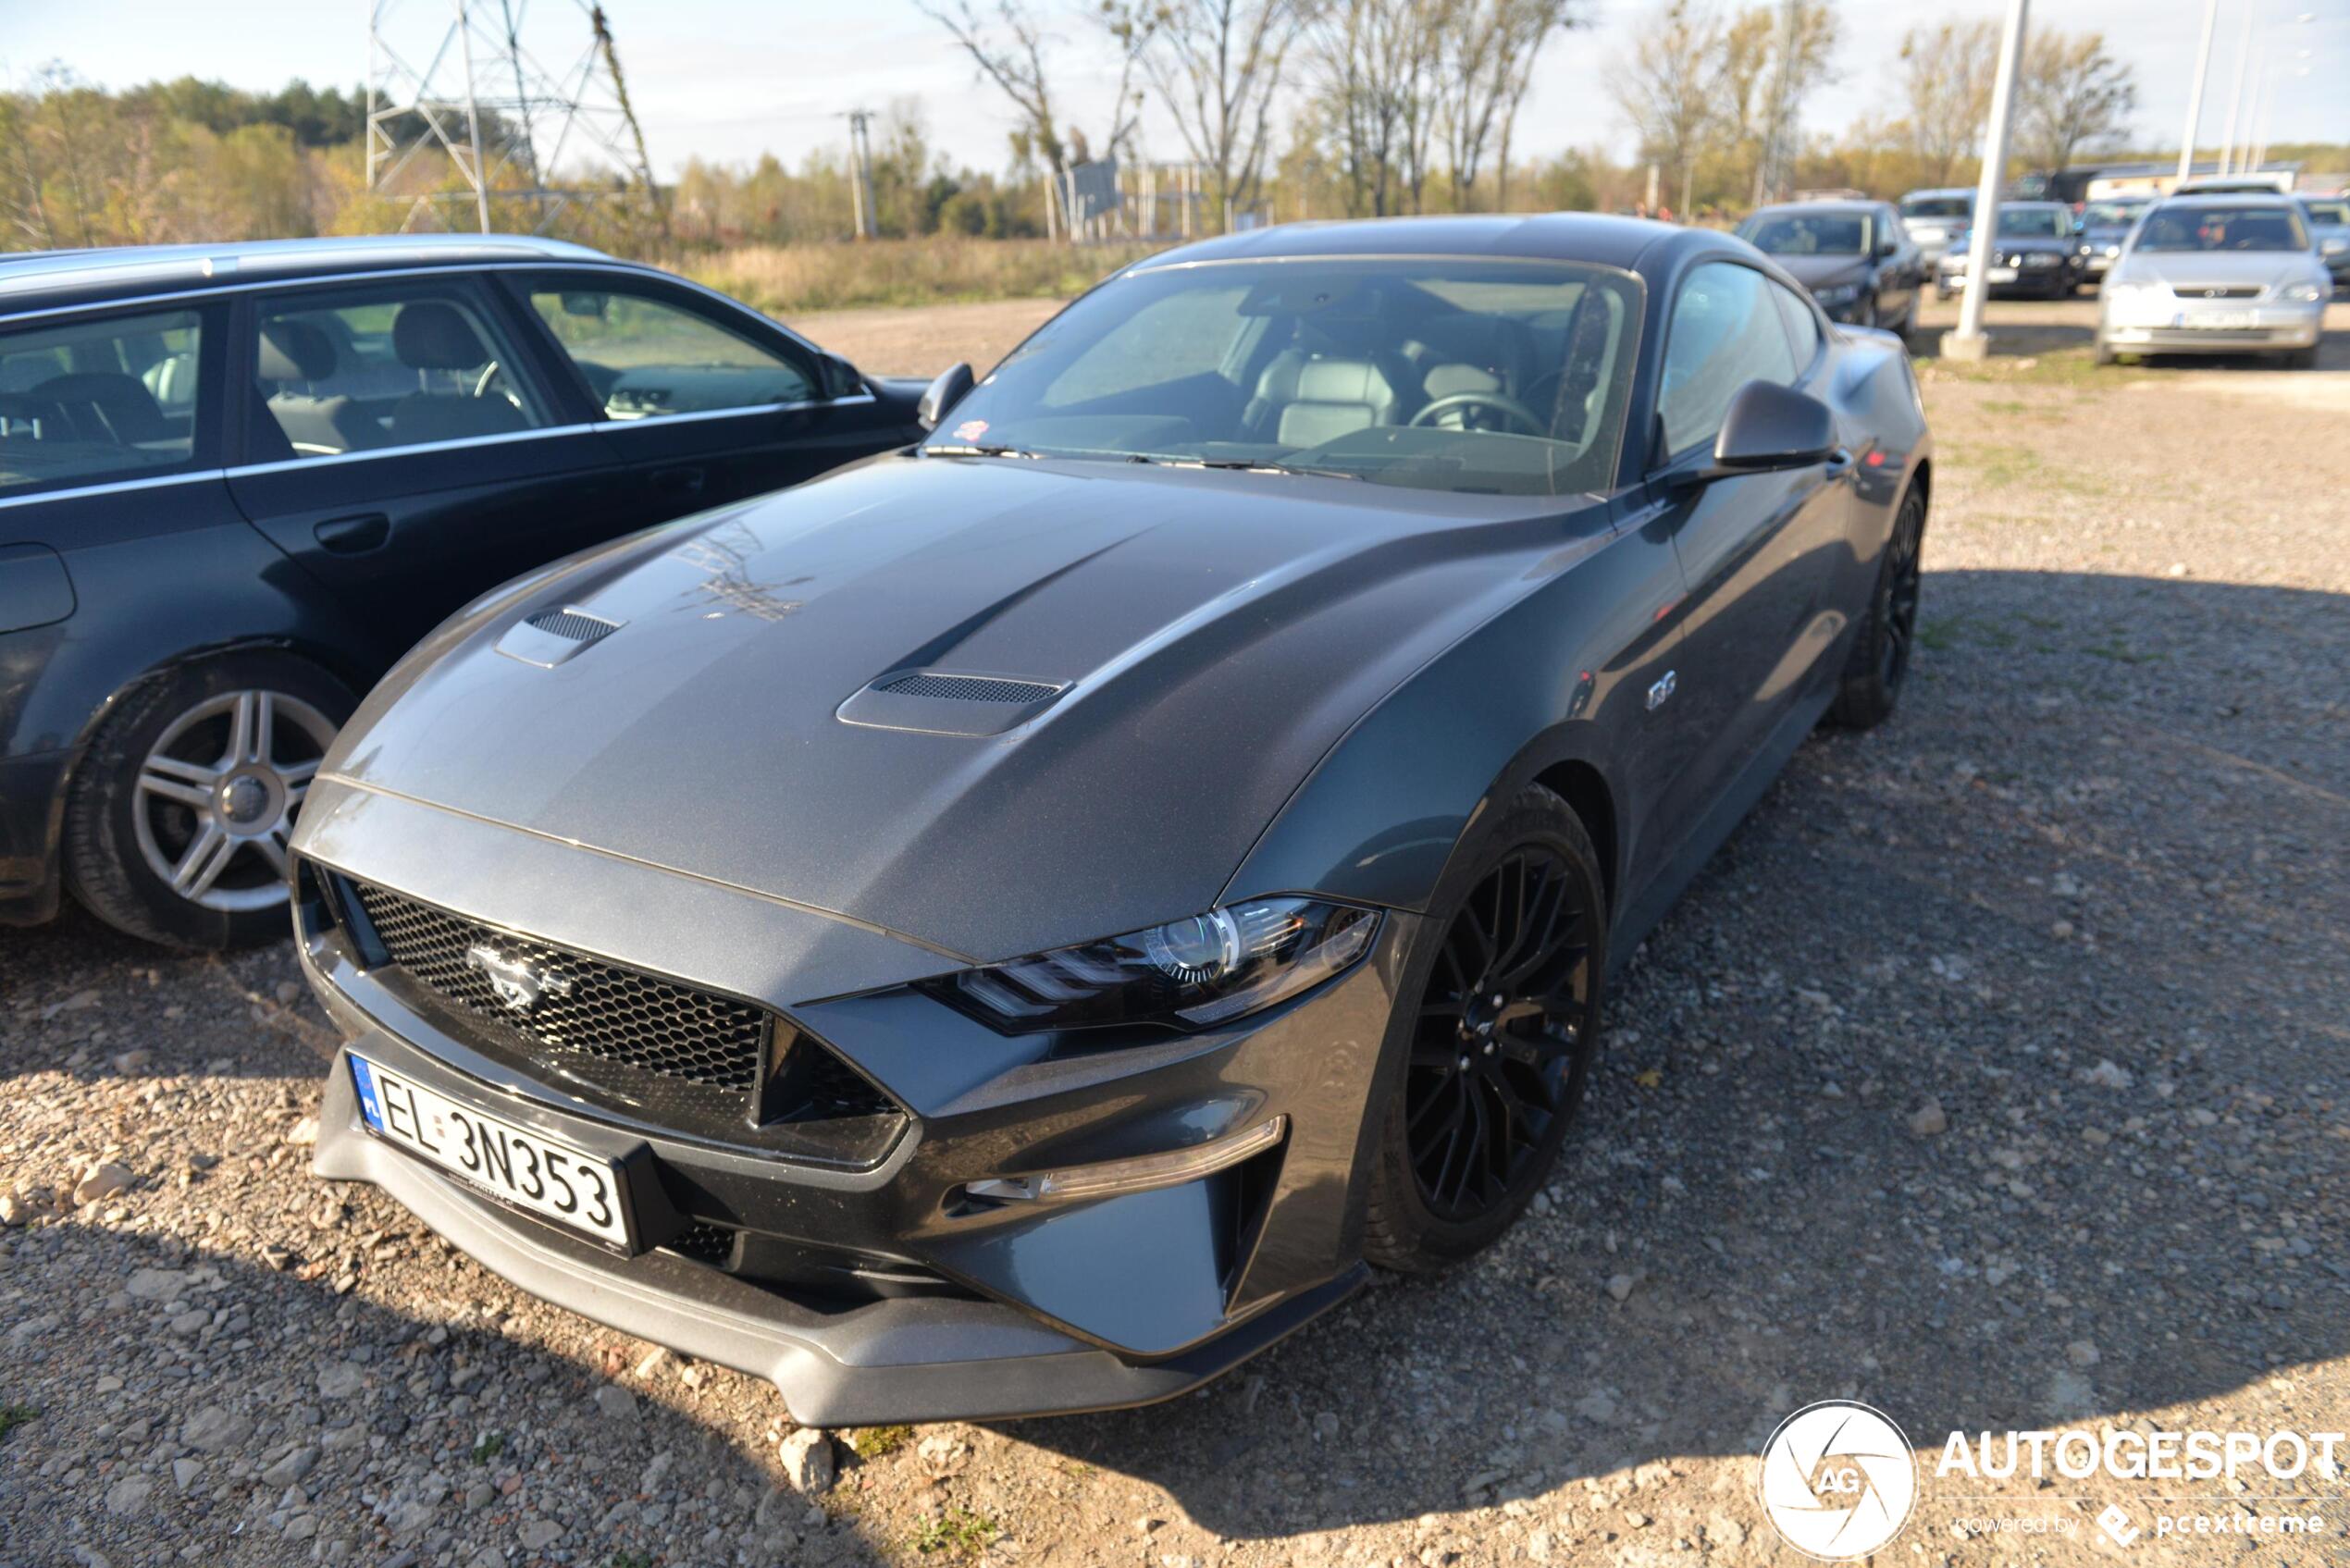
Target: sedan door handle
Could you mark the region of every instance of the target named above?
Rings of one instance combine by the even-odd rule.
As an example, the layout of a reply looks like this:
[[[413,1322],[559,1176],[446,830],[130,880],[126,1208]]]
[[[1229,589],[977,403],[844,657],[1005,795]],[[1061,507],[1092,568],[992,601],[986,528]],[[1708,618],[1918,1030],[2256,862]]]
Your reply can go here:
[[[664,495],[678,496],[699,495],[704,488],[707,481],[706,470],[699,466],[678,466],[655,471],[652,477],[656,489]]]
[[[369,552],[383,546],[389,539],[391,525],[389,516],[383,513],[367,513],[326,520],[315,525],[314,537],[322,548],[333,553],[352,555]]]
[[[1825,474],[1828,478],[1833,479],[1840,477],[1853,466],[1854,456],[1849,449],[1839,446],[1830,452],[1825,461]]]

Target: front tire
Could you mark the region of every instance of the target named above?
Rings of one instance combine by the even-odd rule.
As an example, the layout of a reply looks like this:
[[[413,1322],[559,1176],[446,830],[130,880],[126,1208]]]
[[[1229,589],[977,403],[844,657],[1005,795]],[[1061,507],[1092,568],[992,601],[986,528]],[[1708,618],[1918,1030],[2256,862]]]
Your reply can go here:
[[[2318,359],[2318,349],[2312,345],[2291,351],[2281,357],[2284,369],[2315,369]]]
[[[1583,824],[1557,794],[1530,784],[1488,821],[1474,846],[1456,858],[1416,941],[1434,947],[1406,972],[1422,977],[1404,997],[1407,1061],[1381,1117],[1367,1208],[1363,1250],[1368,1262],[1399,1272],[1429,1273],[1470,1258],[1500,1237],[1548,1178],[1586,1089],[1599,1038],[1601,995],[1607,965],[1607,908],[1598,858]]]
[[[66,807],[65,870],[71,891],[99,918],[130,934],[167,945],[209,950],[251,945],[288,932],[288,846],[296,815],[327,747],[356,704],[349,689],[325,670],[291,656],[254,651],[211,659],[158,673],[122,693],[77,767]]]
[[[1843,728],[1869,729],[1881,722],[1894,711],[1913,649],[1921,586],[1921,556],[1926,512],[1924,496],[1913,487],[1904,496],[1886,544],[1867,615],[1852,644],[1830,721]]]

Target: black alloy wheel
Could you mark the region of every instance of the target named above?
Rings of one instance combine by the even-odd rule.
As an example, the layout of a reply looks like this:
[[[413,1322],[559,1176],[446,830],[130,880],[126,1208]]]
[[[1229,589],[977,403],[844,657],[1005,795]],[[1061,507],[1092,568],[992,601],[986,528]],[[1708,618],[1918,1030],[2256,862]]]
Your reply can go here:
[[[1846,728],[1869,729],[1892,713],[1912,660],[1922,587],[1922,550],[1927,507],[1923,495],[1913,488],[1903,497],[1886,546],[1867,615],[1858,630],[1844,670],[1842,685],[1829,717],[1833,722]]]
[[[1418,933],[1389,1044],[1401,1057],[1399,1079],[1382,1113],[1366,1212],[1363,1252],[1377,1266],[1410,1272],[1432,1272],[1467,1258],[1498,1239],[1549,1176],[1585,1091],[1598,1046],[1601,995],[1606,972],[1607,909],[1600,862],[1580,820],[1556,793],[1530,784],[1490,816],[1459,853]]]

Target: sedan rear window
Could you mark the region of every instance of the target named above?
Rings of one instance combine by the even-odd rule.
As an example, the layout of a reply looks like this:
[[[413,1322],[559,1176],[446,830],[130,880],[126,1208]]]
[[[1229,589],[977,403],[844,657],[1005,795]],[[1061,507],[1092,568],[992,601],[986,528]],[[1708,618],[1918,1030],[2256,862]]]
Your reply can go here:
[[[1812,214],[1808,215],[1761,217],[1750,222],[1743,236],[1765,253],[1775,255],[1862,255],[1870,251],[1869,221],[1864,214]]]
[[[923,448],[930,454],[988,453],[1247,468],[1301,469],[1401,487],[1468,494],[1550,495],[1606,488],[1613,479],[1640,314],[1640,283],[1627,273],[1576,263],[1464,258],[1322,258],[1179,265],[1132,271],[1077,302],[1025,342],[959,405]]]
[[[201,317],[193,311],[176,311],[0,334],[0,493],[63,481],[134,477],[190,462],[194,449]]]
[[[2310,244],[2296,212],[2281,205],[2232,206],[2180,204],[2158,207],[2148,214],[2137,232],[2136,250],[2150,252],[2270,252],[2307,250]]]

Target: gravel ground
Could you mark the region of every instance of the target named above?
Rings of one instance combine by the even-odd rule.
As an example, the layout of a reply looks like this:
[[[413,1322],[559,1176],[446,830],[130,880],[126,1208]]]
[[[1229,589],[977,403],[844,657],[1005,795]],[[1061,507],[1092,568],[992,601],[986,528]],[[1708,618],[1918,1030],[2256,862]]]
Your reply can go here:
[[[1935,1479],[1945,1433],[2041,1426],[2340,1429],[2350,1405],[2350,345],[2337,330],[2322,371],[2086,367],[2087,303],[2012,309],[2027,355],[1924,371],[1941,448],[1919,667],[1899,715],[1874,735],[1818,738],[1643,948],[1612,1006],[1611,1052],[1551,1191],[1491,1254],[1446,1278],[1382,1285],[1205,1392],[1157,1409],[1075,1419],[798,1434],[770,1389],[546,1310],[463,1260],[372,1190],[325,1187],[305,1171],[324,1027],[284,946],[213,961],[144,950],[77,915],[0,945],[0,1563],[785,1564],[956,1562],[1050,1564],[1791,1564],[1754,1500],[1755,1451],[1780,1417],[1818,1398],[1861,1398],[1900,1421],[1928,1472],[1914,1518],[1880,1563],[2350,1562],[2343,1537],[2178,1544],[2153,1533],[2158,1492],[2224,1520],[2283,1512],[2282,1488]],[[992,359],[1045,309],[1021,304],[811,319],[820,340],[880,371]],[[2338,1474],[2299,1483],[2339,1533],[2350,1506]],[[2090,1522],[2115,1501],[2147,1533],[2125,1551]]]

